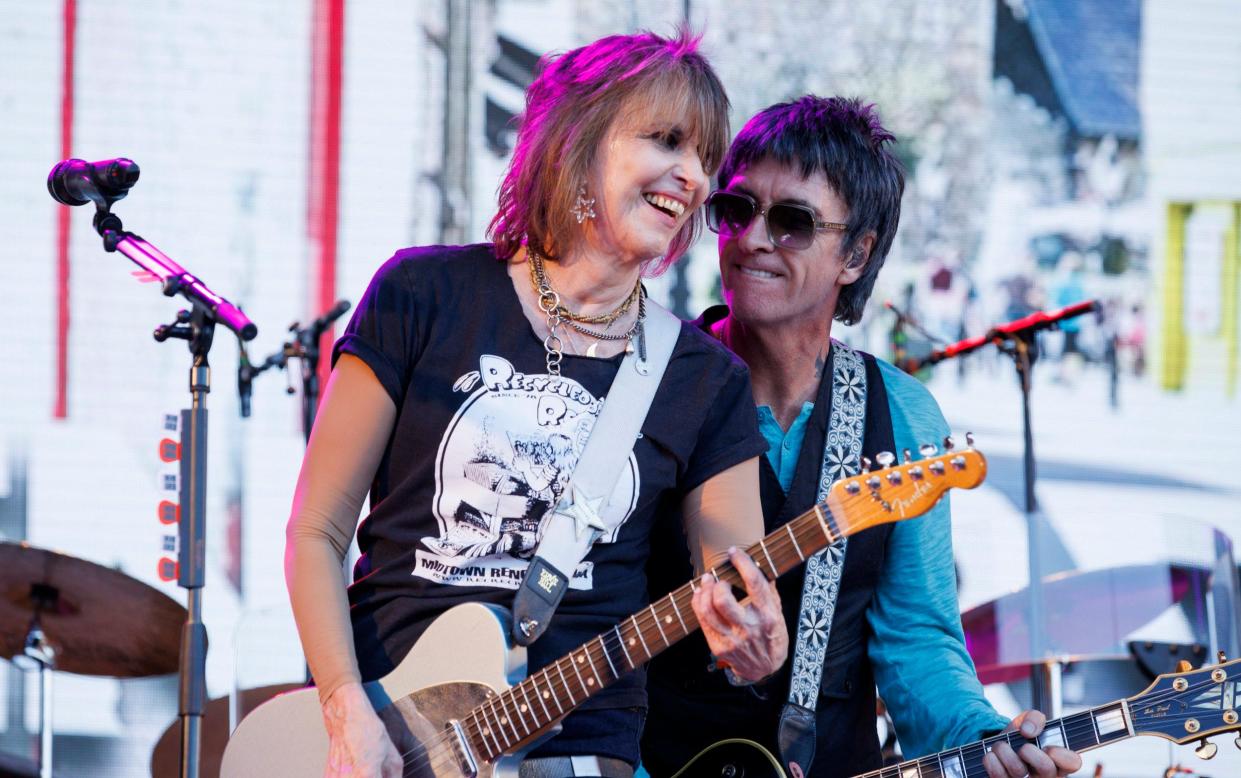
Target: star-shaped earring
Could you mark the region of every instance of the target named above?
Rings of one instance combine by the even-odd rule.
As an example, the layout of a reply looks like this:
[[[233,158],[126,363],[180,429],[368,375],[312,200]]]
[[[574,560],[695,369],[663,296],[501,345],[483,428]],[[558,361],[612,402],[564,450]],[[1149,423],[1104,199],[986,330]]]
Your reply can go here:
[[[586,197],[587,191],[584,184],[579,187],[578,195],[574,205],[570,212],[575,218],[578,224],[582,224],[586,219],[594,219],[596,214],[593,208],[595,202],[595,198]]]

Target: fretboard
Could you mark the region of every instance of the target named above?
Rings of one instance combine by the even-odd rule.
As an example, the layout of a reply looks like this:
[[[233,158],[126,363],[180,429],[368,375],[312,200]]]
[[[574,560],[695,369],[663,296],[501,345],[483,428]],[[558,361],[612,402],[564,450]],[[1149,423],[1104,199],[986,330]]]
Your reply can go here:
[[[583,702],[700,627],[690,604],[698,582],[691,581],[507,690],[487,700],[460,721],[476,753],[489,762],[528,743]],[[851,532],[838,526],[823,505],[817,505],[745,551],[770,581],[802,563],[806,558]],[[709,571],[717,580],[744,589],[741,575],[731,563],[725,562]]]
[[[955,749],[949,750],[866,773],[854,778],[988,778],[982,763],[983,757],[996,743],[1007,742],[1015,751],[1028,742],[1042,747],[1059,746],[1078,752],[1082,752],[1113,742],[1131,737],[1133,733],[1124,714],[1123,703],[1116,702],[1062,718],[1048,721],[1042,734],[1035,740],[1026,739],[1018,732],[1008,732]]]

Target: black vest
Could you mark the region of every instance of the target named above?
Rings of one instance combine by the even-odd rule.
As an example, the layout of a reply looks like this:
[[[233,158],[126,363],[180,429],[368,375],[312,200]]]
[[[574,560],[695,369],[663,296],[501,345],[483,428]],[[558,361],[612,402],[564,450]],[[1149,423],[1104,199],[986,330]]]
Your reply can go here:
[[[803,565],[783,576],[777,584],[790,637],[790,659],[768,682],[751,687],[731,687],[723,673],[709,670],[709,652],[702,634],[697,632],[652,661],[648,675],[649,710],[642,741],[642,763],[654,778],[669,777],[701,750],[726,737],[756,740],[779,758],[775,740],[779,714],[787,698],[804,575]],[[883,766],[876,729],[875,683],[867,652],[870,630],[866,617],[882,569],[892,524],[885,524],[849,538],[844,571],[826,657],[817,712],[817,746],[809,778],[846,778]],[[830,411],[832,370],[828,363],[808,425],[789,493],[785,495],[766,456],[760,457],[761,491],[765,528],[768,535],[815,504]],[[652,598],[660,597],[688,580],[692,575],[686,543],[678,522],[657,522],[648,570]],[[873,460],[878,452],[895,450],[887,396],[875,358],[862,353],[867,373],[867,402],[863,454]]]

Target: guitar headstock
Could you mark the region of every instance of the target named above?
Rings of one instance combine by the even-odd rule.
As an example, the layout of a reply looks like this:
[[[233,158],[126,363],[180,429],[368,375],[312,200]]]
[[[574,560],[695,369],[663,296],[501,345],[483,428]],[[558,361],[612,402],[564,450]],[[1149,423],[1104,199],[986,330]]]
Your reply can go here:
[[[1241,730],[1238,708],[1241,703],[1241,658],[1198,669],[1160,675],[1146,690],[1127,700],[1134,734],[1159,736],[1179,744],[1202,740],[1216,734]],[[1214,745],[1204,743],[1202,748],[1214,753]]]
[[[939,455],[934,445],[923,445],[919,450],[924,458],[915,461],[906,449],[903,463],[895,464],[895,456],[886,452],[877,457],[879,468],[837,481],[828,492],[827,505],[839,524],[847,524],[849,534],[872,526],[918,516],[931,509],[950,488],[975,488],[986,478],[986,458],[974,448],[972,436],[966,435],[970,448],[953,451],[951,438],[945,439],[945,453]],[[864,467],[871,463],[864,461]]]

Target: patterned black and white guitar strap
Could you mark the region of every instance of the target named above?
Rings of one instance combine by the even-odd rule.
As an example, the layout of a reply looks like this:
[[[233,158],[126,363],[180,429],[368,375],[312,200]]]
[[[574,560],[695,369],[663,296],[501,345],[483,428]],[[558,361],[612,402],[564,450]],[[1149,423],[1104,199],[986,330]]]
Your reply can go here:
[[[816,741],[815,717],[825,657],[844,567],[847,538],[842,539],[807,560],[793,659],[789,696],[781,714],[777,738],[785,766],[794,761],[807,774],[814,755]],[[832,340],[833,368],[831,410],[816,500],[822,503],[834,481],[860,473],[866,407],[866,373],[864,361],[856,352],[838,341]]]

